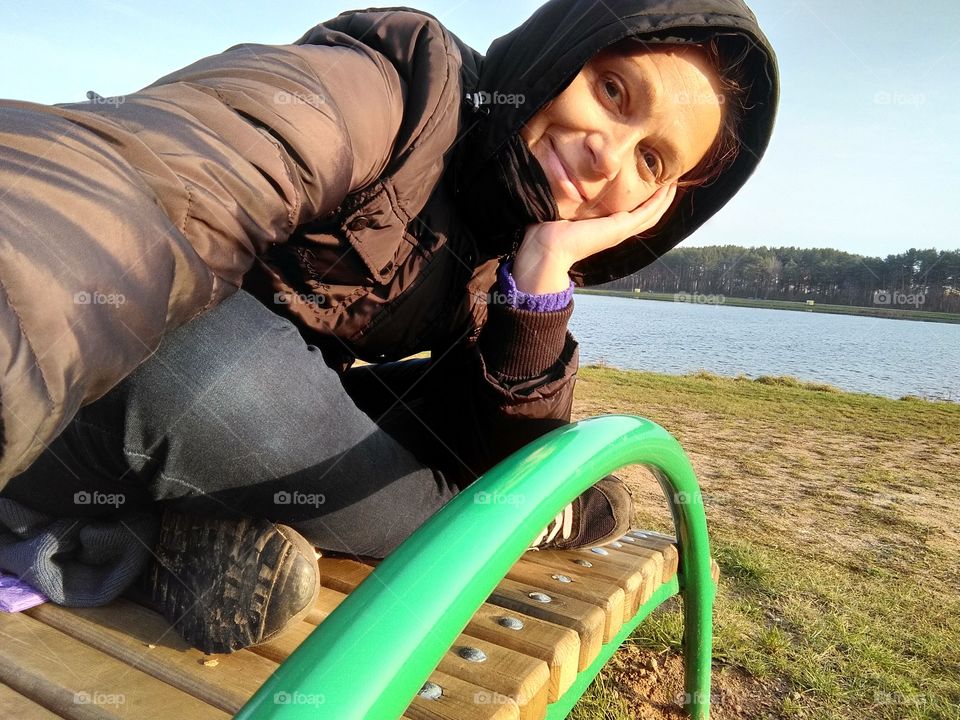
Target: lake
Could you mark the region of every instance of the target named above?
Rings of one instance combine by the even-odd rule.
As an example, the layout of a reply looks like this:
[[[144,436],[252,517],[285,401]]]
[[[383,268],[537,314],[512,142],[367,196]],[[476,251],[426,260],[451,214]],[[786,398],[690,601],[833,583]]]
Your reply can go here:
[[[644,300],[618,297],[576,294],[570,328],[580,343],[581,365],[602,362],[613,367],[676,374],[690,373],[701,369],[727,376],[791,375],[805,381],[827,383],[845,390],[872,393],[897,399],[906,394],[960,401],[960,325],[711,304]]]

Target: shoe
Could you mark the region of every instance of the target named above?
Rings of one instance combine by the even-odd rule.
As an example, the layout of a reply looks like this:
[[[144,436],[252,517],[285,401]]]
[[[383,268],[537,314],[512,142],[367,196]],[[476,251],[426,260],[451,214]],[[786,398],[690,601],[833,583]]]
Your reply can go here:
[[[262,519],[227,519],[165,510],[162,521],[159,540],[154,551],[155,556],[131,593],[132,597],[163,615],[185,641],[206,653],[227,653],[269,641],[306,616],[316,603],[320,587],[317,554],[312,544],[292,528]]]
[[[528,550],[592,548],[606,544],[623,536],[630,528],[634,513],[633,500],[628,488],[620,479],[613,475],[607,475],[565,507],[532,543]]]

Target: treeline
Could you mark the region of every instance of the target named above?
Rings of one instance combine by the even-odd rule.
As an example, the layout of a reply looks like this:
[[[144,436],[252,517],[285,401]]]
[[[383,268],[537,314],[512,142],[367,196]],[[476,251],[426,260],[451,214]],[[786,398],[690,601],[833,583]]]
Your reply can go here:
[[[765,247],[746,248],[732,245],[675,248],[649,266],[625,278],[599,286],[608,289],[673,293],[681,292],[734,297],[800,301],[811,300],[821,303],[864,306],[887,306],[960,313],[960,251],[938,251],[934,249],[913,249],[883,258],[858,255],[827,248]]]

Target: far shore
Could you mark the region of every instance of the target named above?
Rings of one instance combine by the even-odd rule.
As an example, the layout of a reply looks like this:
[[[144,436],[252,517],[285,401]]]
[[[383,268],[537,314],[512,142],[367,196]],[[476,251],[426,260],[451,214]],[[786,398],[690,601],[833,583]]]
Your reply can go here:
[[[575,294],[603,295],[636,299],[694,303],[699,304],[720,304],[732,306],[839,314],[919,321],[960,324],[960,314],[878,306],[874,307],[854,306],[816,303],[810,306],[805,302],[743,298],[691,293],[671,293],[633,292],[599,289],[576,288]]]

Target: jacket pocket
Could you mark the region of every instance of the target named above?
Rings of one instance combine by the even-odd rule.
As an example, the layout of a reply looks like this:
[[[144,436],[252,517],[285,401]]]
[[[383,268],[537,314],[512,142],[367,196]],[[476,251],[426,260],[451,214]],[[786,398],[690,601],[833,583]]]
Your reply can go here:
[[[409,255],[414,245],[414,239],[405,231],[409,221],[399,209],[392,183],[381,181],[361,197],[357,205],[341,216],[341,228],[350,245],[360,257],[368,270],[372,281],[381,284],[389,283]]]

